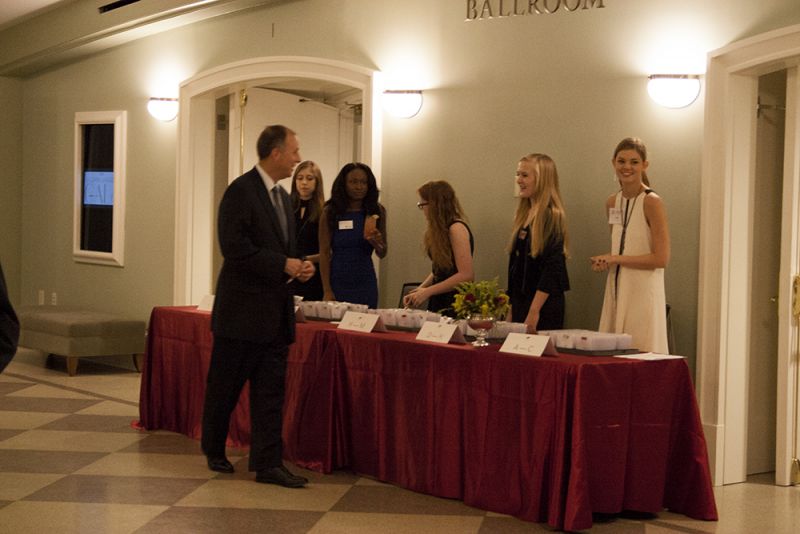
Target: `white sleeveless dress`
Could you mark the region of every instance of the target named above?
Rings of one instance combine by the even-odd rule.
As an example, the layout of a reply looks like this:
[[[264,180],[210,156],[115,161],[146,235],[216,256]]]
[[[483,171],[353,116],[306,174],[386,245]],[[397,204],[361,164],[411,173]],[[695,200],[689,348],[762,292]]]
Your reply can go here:
[[[664,280],[664,269],[637,269],[618,266],[609,267],[599,328],[600,332],[626,333],[633,337],[633,347],[645,351],[667,354],[668,350]],[[634,199],[624,199],[621,192],[616,195],[615,206],[622,215],[622,220],[628,220],[626,230],[622,221],[612,225],[611,240],[612,245],[611,254],[619,254],[621,239],[625,236],[623,255],[630,256],[649,254],[652,250],[652,237],[643,209],[646,192],[642,192]]]

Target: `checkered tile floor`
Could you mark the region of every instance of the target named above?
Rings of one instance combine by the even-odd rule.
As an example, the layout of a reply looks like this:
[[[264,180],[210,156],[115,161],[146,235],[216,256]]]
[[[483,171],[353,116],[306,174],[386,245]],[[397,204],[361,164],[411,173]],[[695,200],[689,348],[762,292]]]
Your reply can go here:
[[[130,370],[94,360],[81,361],[77,377],[66,376],[63,361],[55,357],[49,364],[40,352],[22,349],[0,379],[0,532],[19,533],[215,533],[219,532],[322,533],[504,533],[553,532],[549,527],[469,507],[460,502],[423,495],[345,472],[324,475],[288,466],[311,480],[307,487],[296,491],[252,482],[245,451],[227,451],[238,472],[229,476],[208,471],[197,441],[170,432],[141,432],[131,428],[131,421],[138,418],[139,375]],[[633,533],[652,532],[800,532],[800,489],[772,487],[769,477],[752,482],[718,489],[717,497],[722,519],[719,523],[702,522],[666,512],[648,521],[622,519],[594,525],[593,532]]]

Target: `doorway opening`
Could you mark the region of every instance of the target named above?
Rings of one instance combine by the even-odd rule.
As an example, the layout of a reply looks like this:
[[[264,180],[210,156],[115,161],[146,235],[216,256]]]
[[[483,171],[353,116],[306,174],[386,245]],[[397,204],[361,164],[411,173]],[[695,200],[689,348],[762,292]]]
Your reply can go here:
[[[221,192],[227,184],[219,176],[224,176],[229,181],[239,175],[245,161],[255,153],[255,140],[249,148],[240,140],[247,137],[247,115],[239,115],[242,95],[250,91],[268,91],[315,103],[319,92],[337,88],[336,97],[359,106],[361,121],[359,129],[338,130],[337,139],[350,139],[349,149],[343,149],[338,157],[348,159],[357,156],[371,167],[380,183],[381,161],[381,114],[374,109],[383,88],[380,73],[358,66],[318,58],[298,57],[269,57],[243,61],[225,65],[197,75],[180,85],[179,154],[176,193],[176,230],[173,302],[177,305],[196,304],[213,291],[214,272],[219,268],[220,259],[215,251],[215,212]],[[238,128],[239,143],[232,142],[232,125]],[[238,145],[239,156],[232,156],[229,147]],[[219,132],[220,120],[228,127],[228,132]],[[286,124],[299,132],[302,140],[302,127]],[[245,116],[245,129],[241,128],[241,118]]]

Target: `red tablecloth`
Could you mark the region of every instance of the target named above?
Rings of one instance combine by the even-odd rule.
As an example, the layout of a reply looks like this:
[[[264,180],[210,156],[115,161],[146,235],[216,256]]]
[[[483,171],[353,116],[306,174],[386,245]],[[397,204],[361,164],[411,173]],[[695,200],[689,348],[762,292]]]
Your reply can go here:
[[[298,323],[298,339],[290,351],[284,423],[285,457],[297,464],[324,472],[342,466],[421,492],[461,499],[470,505],[569,530],[590,528],[593,512],[615,513],[624,510],[657,512],[666,507],[694,518],[717,519],[704,439],[688,368],[683,360],[641,361],[563,355],[536,359],[499,353],[497,345],[482,349],[465,346],[421,343],[408,333],[363,334],[336,330],[328,323]],[[155,308],[151,318],[140,400],[141,426],[148,429],[167,429],[199,438],[204,385],[210,354],[209,315],[190,308]],[[232,445],[246,446],[249,436],[247,403],[241,400],[232,420],[230,437]]]

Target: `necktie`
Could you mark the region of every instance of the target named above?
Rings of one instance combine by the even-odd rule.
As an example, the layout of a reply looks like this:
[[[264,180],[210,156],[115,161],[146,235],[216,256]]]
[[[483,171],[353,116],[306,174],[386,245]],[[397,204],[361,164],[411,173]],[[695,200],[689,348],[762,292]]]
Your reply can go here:
[[[277,215],[283,236],[284,242],[288,242],[288,226],[286,214],[281,195],[279,190],[280,186],[275,185],[271,190],[273,205]]]

